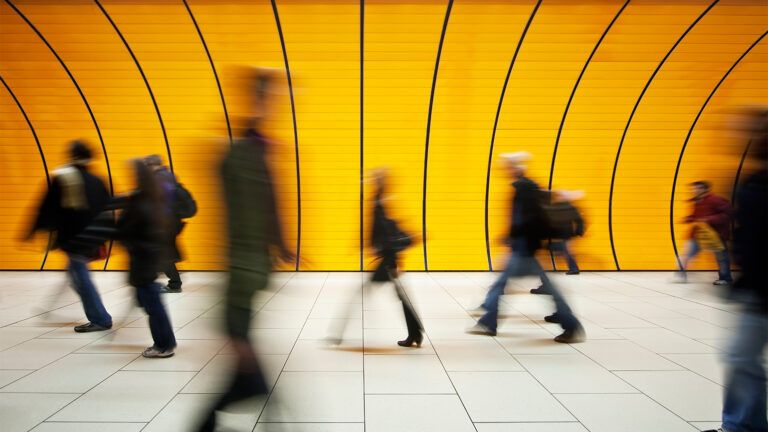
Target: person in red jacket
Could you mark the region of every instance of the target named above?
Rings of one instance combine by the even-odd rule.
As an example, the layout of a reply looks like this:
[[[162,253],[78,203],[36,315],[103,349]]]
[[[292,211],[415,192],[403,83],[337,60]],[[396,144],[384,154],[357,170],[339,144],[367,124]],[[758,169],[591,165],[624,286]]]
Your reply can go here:
[[[698,222],[703,222],[710,226],[718,235],[723,247],[723,250],[714,250],[718,265],[718,278],[713,284],[718,285],[729,285],[732,281],[727,243],[730,237],[730,229],[732,209],[728,200],[712,193],[710,184],[705,181],[697,181],[691,184],[694,196],[691,200],[694,204],[693,213],[684,219],[685,223],[694,224]],[[685,272],[690,262],[702,249],[697,237],[698,226],[694,225],[690,231],[690,239],[687,243],[686,252],[680,263],[681,267],[677,281],[682,282],[687,281]]]

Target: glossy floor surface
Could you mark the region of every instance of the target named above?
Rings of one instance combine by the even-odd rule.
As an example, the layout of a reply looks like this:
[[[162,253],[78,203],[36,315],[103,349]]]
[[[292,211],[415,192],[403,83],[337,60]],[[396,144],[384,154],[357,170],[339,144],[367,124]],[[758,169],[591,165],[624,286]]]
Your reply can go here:
[[[464,330],[475,322],[469,311],[479,305],[494,273],[407,273],[402,279],[423,320],[427,336],[421,349],[398,347],[394,342],[407,335],[400,305],[391,286],[380,286],[363,296],[360,273],[281,273],[274,276],[271,289],[256,296],[252,334],[273,391],[270,397],[241,404],[221,415],[221,430],[248,431],[391,432],[551,432],[696,431],[718,426],[722,400],[723,370],[719,359],[728,341],[735,309],[721,300],[711,283],[714,273],[692,274],[688,284],[672,284],[668,273],[613,272],[553,277],[571,300],[588,333],[588,342],[567,346],[551,341],[560,328],[541,319],[552,310],[550,298],[527,293],[538,284],[532,279],[510,281],[502,308],[503,322],[496,337],[467,335]],[[134,292],[121,272],[95,273],[93,277],[116,324],[110,332],[76,334],[71,327],[85,319],[79,302],[59,272],[1,272],[0,277],[0,420],[3,432],[102,431],[189,431],[199,420],[200,413],[220,392],[234,355],[220,331],[223,321],[221,291],[227,275],[220,273],[184,273],[184,292],[164,295],[179,344],[174,358],[145,360],[139,353],[152,343],[144,312],[134,306]],[[330,347],[324,340],[345,315],[348,319],[342,345]]]

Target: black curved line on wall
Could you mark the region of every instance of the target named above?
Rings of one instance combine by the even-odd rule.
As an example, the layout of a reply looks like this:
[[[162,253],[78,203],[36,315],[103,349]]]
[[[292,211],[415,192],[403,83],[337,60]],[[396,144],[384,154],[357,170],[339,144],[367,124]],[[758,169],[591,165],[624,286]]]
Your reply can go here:
[[[610,186],[608,215],[609,235],[613,257],[617,270],[621,270],[618,259],[614,242],[613,227],[613,214],[612,210],[615,185],[615,179],[622,149],[629,128],[636,112],[645,94],[658,73],[662,67],[677,47],[687,35],[720,0],[714,0],[689,26],[670,49],[657,66],[641,92],[632,110],[622,135],[617,151],[613,168]]]
[[[94,0],[95,3],[102,12],[112,26],[123,43],[134,62],[145,84],[157,115],[163,135],[167,152],[169,164],[169,167],[172,173],[174,172],[173,162],[165,126],[155,96],[141,65],[126,39],[118,27],[99,0]]]
[[[554,170],[562,131],[571,105],[579,85],[592,59],[598,49],[606,36],[620,16],[629,4],[631,0],[626,1],[603,32],[589,56],[578,77],[573,88],[566,106],[559,126],[555,144],[552,155],[550,171],[548,183],[548,189],[552,188]],[[552,249],[550,248],[550,254],[553,267],[553,270],[557,271],[556,262]]]
[[[37,35],[48,48],[58,61],[71,80],[86,107],[96,130],[101,146],[107,170],[110,194],[114,196],[114,190],[109,159],[103,137],[98,123],[87,99],[82,89],[69,68],[53,47],[39,30],[10,0],[5,0],[8,5],[18,14]],[[103,268],[106,269],[109,259],[112,247],[112,241],[110,241],[108,254]]]
[[[493,271],[492,259],[490,249],[489,226],[489,212],[488,208],[489,200],[490,181],[492,160],[497,129],[501,111],[508,83],[515,64],[516,59],[529,29],[542,1],[538,0],[531,13],[525,26],[511,60],[510,65],[505,78],[496,112],[492,133],[489,151],[486,179],[485,202],[485,234],[487,258],[489,271]]]
[[[675,237],[674,218],[674,209],[675,195],[679,171],[685,151],[694,129],[708,104],[720,87],[730,74],[746,56],[768,33],[765,32],[756,40],[749,47],[733,64],[727,71],[712,90],[698,112],[687,134],[679,155],[675,171],[670,198],[670,215],[669,219],[671,236],[674,252],[679,266],[681,262],[679,255]]]
[[[230,145],[232,144],[233,140],[231,127],[227,108],[222,88],[215,65],[213,59],[201,30],[195,17],[187,1],[188,0],[182,0],[196,30],[207,56],[215,79],[222,103],[228,134]]]
[[[365,0],[360,0],[360,56],[360,147],[360,181],[359,179],[360,194],[359,198],[360,202],[359,216],[360,222],[360,230],[359,234],[360,240],[360,271],[364,271],[364,223],[363,219],[364,215],[363,203],[364,199],[364,175],[363,171],[364,167],[364,34]]]
[[[50,188],[50,184],[51,182],[47,164],[40,142],[39,138],[33,125],[25,110],[17,97],[5,80],[0,75],[0,80],[11,96],[25,120],[35,140],[44,169],[47,187]],[[40,268],[42,270],[47,260],[50,249],[52,234],[49,234],[48,243]]]
[[[746,157],[748,154],[753,140],[751,138],[747,144],[742,154],[740,161],[734,180],[733,187],[731,195],[731,203],[734,207],[736,202],[736,197],[743,167]],[[731,224],[733,227],[733,219]]]
[[[296,253],[295,270],[299,271],[301,236],[301,190],[298,135],[296,115],[292,82],[292,77],[289,64],[285,42],[278,11],[276,0],[271,0],[272,7],[280,40],[287,77],[293,124],[294,140],[296,167],[297,189],[297,202],[298,232],[296,248]]]
[[[424,260],[424,270],[428,272],[427,234],[426,227],[426,204],[427,182],[428,160],[431,129],[431,123],[435,92],[439,68],[443,45],[453,3],[453,0],[448,0],[446,12],[439,42],[432,82],[428,112],[426,132],[425,152],[423,173],[422,210],[422,240]]]

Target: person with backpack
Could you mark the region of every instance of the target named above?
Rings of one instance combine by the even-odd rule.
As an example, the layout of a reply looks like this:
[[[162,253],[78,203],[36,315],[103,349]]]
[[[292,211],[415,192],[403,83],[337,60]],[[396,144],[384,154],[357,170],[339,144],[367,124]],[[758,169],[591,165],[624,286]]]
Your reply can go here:
[[[531,158],[527,151],[501,155],[508,170],[515,180],[512,184],[515,190],[512,206],[512,217],[509,235],[509,243],[511,250],[506,268],[489,290],[485,300],[480,309],[486,311],[475,326],[466,331],[471,334],[495,336],[497,332],[499,300],[504,291],[509,278],[531,275],[539,275],[546,293],[551,295],[557,311],[546,321],[559,323],[564,331],[553,339],[557,342],[564,343],[584,342],[586,336],[583,327],[572,311],[564,297],[547,276],[534,255],[542,246],[542,242],[550,236],[550,228],[542,204],[544,194],[535,182],[525,176],[525,162]]]
[[[169,221],[166,245],[166,252],[163,258],[164,262],[163,271],[169,280],[160,290],[164,293],[180,293],[182,289],[182,282],[176,264],[182,260],[182,256],[178,246],[177,238],[185,226],[184,219],[193,217],[197,211],[196,203],[187,189],[181,184],[170,170],[162,164],[162,160],[159,155],[151,155],[145,158],[145,162],[153,171],[155,176],[161,187]]]
[[[75,289],[81,300],[88,323],[73,327],[76,332],[88,332],[103,331],[111,329],[113,322],[102,301],[98,292],[91,279],[88,264],[92,260],[104,258],[104,237],[100,237],[98,241],[94,241],[91,236],[81,235],[105,209],[110,199],[109,193],[101,179],[89,172],[88,166],[92,158],[92,153],[87,143],[77,139],[69,145],[70,163],[54,170],[51,184],[39,207],[36,219],[27,238],[31,238],[37,230],[51,231],[54,239],[52,248],[64,251],[68,258],[67,272]]]

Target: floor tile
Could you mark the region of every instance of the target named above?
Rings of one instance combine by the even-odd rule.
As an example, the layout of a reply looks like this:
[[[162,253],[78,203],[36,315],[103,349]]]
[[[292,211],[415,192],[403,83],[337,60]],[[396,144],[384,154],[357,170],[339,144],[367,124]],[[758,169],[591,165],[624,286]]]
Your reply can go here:
[[[58,421],[117,422],[149,422],[181,389],[194,376],[194,372],[167,372],[119,371],[52,417],[51,420]]]
[[[460,397],[474,422],[544,422],[573,421],[574,419],[552,395],[528,373],[524,372],[450,372],[451,377]]]
[[[31,370],[0,370],[0,389],[29,374],[34,372]]]
[[[184,339],[223,339],[225,336],[224,332],[225,326],[224,319],[211,319],[197,318],[186,325],[174,333],[178,340]]]
[[[586,428],[579,423],[573,422],[566,423],[561,423],[476,423],[477,432],[588,432]]]
[[[263,310],[256,313],[251,323],[251,328],[302,328],[309,315],[309,311],[305,310]]]
[[[447,371],[524,371],[522,367],[511,354],[504,350],[498,342],[492,338],[478,338],[474,340],[438,340],[433,343],[439,357]]]
[[[725,372],[726,368],[723,362],[723,357],[719,354],[667,354],[663,356],[687,369],[708,379],[720,385],[725,385]]]
[[[4,432],[25,432],[33,428],[38,424],[77,398],[80,394],[53,394],[31,393],[9,393],[7,394],[0,394],[0,419],[2,419],[2,428]]]
[[[78,353],[134,353],[139,354],[147,347],[152,345],[153,343],[150,331],[146,328],[129,328],[125,327],[106,335],[99,339],[90,343],[78,350]]]
[[[689,371],[660,371],[646,372],[628,371],[624,372],[616,372],[619,376],[638,389],[687,421],[716,421],[721,418],[722,406],[722,387]]]
[[[437,394],[442,393],[451,394],[455,391],[444,369],[437,356],[429,355],[418,356],[402,355],[366,355],[364,371],[365,377],[365,394]]]
[[[136,354],[70,354],[32,373],[1,390],[3,392],[29,392],[52,393],[84,393],[116,372],[136,358]]]
[[[428,337],[424,337],[421,347],[414,345],[410,347],[403,347],[398,345],[396,341],[403,340],[407,337],[407,330],[396,328],[366,328],[364,331],[364,345],[366,354],[388,354],[411,355],[434,355],[435,353],[433,346],[429,341]]]
[[[651,320],[654,324],[690,338],[729,338],[731,331],[694,318],[657,318]]]
[[[299,339],[293,349],[284,369],[286,371],[363,371],[363,352],[361,340],[344,340],[341,345],[333,346],[322,340],[305,340]]]
[[[665,354],[679,353],[683,354],[712,353],[718,351],[708,345],[666,329],[660,328],[652,328],[650,329],[618,329],[614,331],[624,337],[656,353]]]
[[[571,345],[558,343],[553,340],[553,335],[542,328],[536,329],[516,329],[497,334],[496,340],[510,353],[515,355],[520,354],[572,354],[577,352]]]
[[[12,326],[10,327],[4,327],[0,328],[0,351],[2,351],[19,344],[32,339],[49,332],[57,330],[57,327],[16,327]]]
[[[630,341],[623,341],[601,340],[599,341],[590,341],[573,346],[578,350],[604,367],[609,370],[677,370],[682,369],[680,366]]]
[[[126,370],[167,371],[200,371],[224,346],[226,342],[222,340],[178,340],[174,356],[163,360],[139,357],[122,369]]]
[[[253,432],[364,432],[365,430],[363,423],[259,423]]]
[[[591,432],[627,432],[650,431],[679,432],[691,432],[696,430],[692,426],[645,395],[639,394],[618,394],[608,395],[586,394],[557,395],[557,397],[579,420]]]
[[[299,339],[313,339],[320,340],[332,337],[337,337],[340,332],[343,339],[347,340],[352,339],[357,339],[362,340],[363,335],[362,328],[362,320],[352,319],[348,320],[338,319],[308,319],[300,334]]]
[[[141,432],[146,423],[81,423],[59,422],[44,422],[29,432],[119,432]]]
[[[261,421],[273,422],[363,422],[363,377],[361,372],[283,372],[262,416]]]
[[[200,426],[204,416],[217,400],[217,395],[207,394],[178,394],[149,422],[142,432],[193,431]],[[218,415],[217,420],[219,425],[226,424],[232,430],[248,431],[252,430],[263,407],[265,398],[256,398],[238,404],[236,413],[231,413],[232,408],[228,407],[226,414]]]
[[[90,340],[70,339],[33,339],[14,346],[4,351],[0,355],[0,369],[38,369],[75,351],[88,344]]]
[[[519,355],[515,358],[548,390],[552,393],[637,393],[637,390],[627,384],[615,375],[588,358],[578,354],[572,355]]]
[[[371,432],[475,432],[475,429],[460,400],[456,395],[366,395],[366,431]]]
[[[235,355],[217,355],[184,387],[181,393],[221,393],[230,382],[235,366]],[[286,355],[259,355],[258,358],[260,366],[269,386],[273,387],[285,364],[287,357]]]

